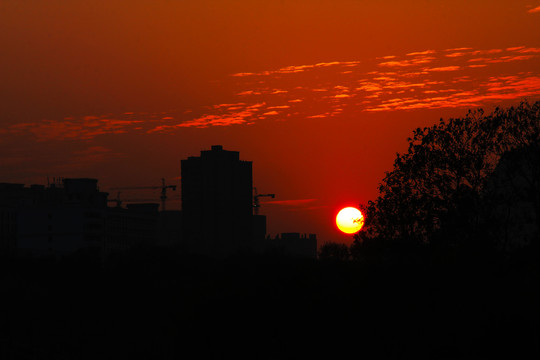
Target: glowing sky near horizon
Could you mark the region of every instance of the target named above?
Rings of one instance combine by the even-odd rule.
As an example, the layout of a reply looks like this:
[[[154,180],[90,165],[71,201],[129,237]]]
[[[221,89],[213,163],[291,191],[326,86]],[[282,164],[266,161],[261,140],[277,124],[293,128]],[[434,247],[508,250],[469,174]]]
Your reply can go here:
[[[179,161],[217,144],[239,152],[242,159],[254,161],[254,180],[259,190],[276,194],[276,199],[262,203],[261,213],[268,214],[269,232],[316,232],[321,240],[350,241],[334,231],[332,213],[343,206],[356,206],[375,197],[377,184],[391,167],[396,152],[404,151],[412,128],[430,125],[442,118],[462,116],[470,109],[481,107],[487,109],[540,99],[540,2],[519,0],[421,1],[292,0],[288,2],[229,0],[189,2],[165,0],[98,0],[91,3],[79,0],[22,1],[8,0],[0,2],[0,76],[0,120],[1,182],[44,183],[47,176],[85,176],[98,178],[103,191],[116,186],[155,185],[162,177],[179,182]],[[180,208],[179,198],[171,198],[171,206]],[[134,197],[149,197],[157,194],[125,194]]]

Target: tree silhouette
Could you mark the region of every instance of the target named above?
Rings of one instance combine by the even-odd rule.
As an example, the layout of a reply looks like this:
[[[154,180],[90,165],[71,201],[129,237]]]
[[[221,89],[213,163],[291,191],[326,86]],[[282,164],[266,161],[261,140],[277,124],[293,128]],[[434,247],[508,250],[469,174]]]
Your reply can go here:
[[[489,234],[490,238],[494,239],[500,248],[505,249],[531,245],[537,248],[540,228],[540,144],[535,143],[530,145],[506,152],[501,158],[497,167],[487,181],[483,199],[489,222],[486,230]]]
[[[437,242],[471,243],[485,236],[482,231],[486,225],[486,185],[503,157],[520,149],[531,149],[540,141],[540,101],[533,104],[522,102],[519,106],[506,109],[497,108],[493,113],[487,115],[481,110],[471,111],[463,118],[444,120],[433,126],[414,130],[412,138],[408,138],[409,146],[406,154],[397,154],[392,171],[387,173],[379,187],[380,196],[374,201],[370,201],[366,208],[366,221],[363,231],[356,235],[353,247],[375,241],[381,244],[404,245],[415,245]],[[499,167],[499,172],[512,172],[509,168],[504,170]],[[490,194],[497,194],[492,188]]]
[[[326,242],[320,247],[318,254],[320,260],[344,261],[349,259],[349,250],[347,246],[348,245],[331,242]]]

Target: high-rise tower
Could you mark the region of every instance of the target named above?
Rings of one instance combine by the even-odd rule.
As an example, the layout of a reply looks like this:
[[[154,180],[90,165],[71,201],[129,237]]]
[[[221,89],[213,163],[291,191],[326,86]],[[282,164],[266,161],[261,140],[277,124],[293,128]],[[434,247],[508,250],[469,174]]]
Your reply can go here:
[[[211,150],[201,151],[201,157],[191,157],[181,161],[181,186],[183,225],[183,238],[190,250],[200,253],[215,256],[225,256],[238,253],[249,249],[252,241],[252,213],[253,209],[252,190],[252,162],[239,160],[239,152],[223,150],[221,145],[212,146]]]

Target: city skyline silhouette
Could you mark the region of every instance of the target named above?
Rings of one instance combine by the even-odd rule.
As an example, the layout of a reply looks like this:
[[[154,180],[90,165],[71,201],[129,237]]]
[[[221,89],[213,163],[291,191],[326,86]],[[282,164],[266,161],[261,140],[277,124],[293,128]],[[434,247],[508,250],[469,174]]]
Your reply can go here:
[[[411,129],[432,125],[442,118],[463,117],[469,109],[484,108],[488,113],[498,106],[511,106],[526,98],[532,103],[540,95],[539,69],[538,16],[534,4],[524,0],[490,7],[477,0],[470,4],[435,4],[427,6],[415,0],[406,7],[399,2],[320,1],[316,5],[300,0],[285,4],[251,4],[245,0],[210,2],[206,0],[192,6],[173,2],[156,5],[144,0],[134,5],[125,0],[89,5],[79,0],[65,4],[34,1],[4,4],[1,43],[7,55],[2,57],[4,106],[0,115],[0,170],[6,183],[45,184],[47,177],[98,178],[104,190],[120,187],[159,186],[161,177],[179,186],[178,161],[216,144],[236,150],[255,163],[253,182],[261,192],[281,194],[279,199],[264,199],[270,235],[285,232],[317,233],[321,242],[336,241],[351,245],[352,238],[341,233],[334,225],[335,214],[344,206],[357,206],[376,197],[378,184],[392,165],[396,152],[405,152]],[[124,198],[144,199],[155,194],[123,192]],[[180,198],[169,198],[171,209],[180,210]],[[195,18],[206,24],[203,33]]]
[[[184,253],[211,258],[226,258],[234,256],[280,252],[285,256],[316,258],[317,245],[316,234],[283,233],[273,237],[267,233],[266,216],[260,213],[259,197],[276,195],[259,194],[253,186],[251,161],[240,160],[239,152],[226,150],[220,145],[213,145],[210,150],[201,151],[200,156],[191,156],[181,161],[181,210],[167,210],[166,205],[171,190],[175,192],[177,185],[167,185],[163,177],[161,186],[120,187],[114,190],[160,190],[159,204],[148,199],[121,199],[119,191],[115,198],[109,198],[109,193],[99,190],[98,179],[86,178],[54,178],[47,185],[29,184],[0,183],[2,251],[5,255],[35,258],[72,256],[80,252],[90,252],[104,261],[115,255],[123,255],[135,248],[146,247],[180,250]]]

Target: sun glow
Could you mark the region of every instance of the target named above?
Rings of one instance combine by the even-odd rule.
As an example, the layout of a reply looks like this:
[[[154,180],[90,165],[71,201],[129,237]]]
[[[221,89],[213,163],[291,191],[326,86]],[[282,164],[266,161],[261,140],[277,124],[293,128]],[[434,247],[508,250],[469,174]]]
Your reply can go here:
[[[352,207],[346,207],[339,211],[336,217],[336,223],[338,228],[343,232],[347,234],[352,234],[360,231],[364,224],[364,217],[360,210],[356,208]]]

